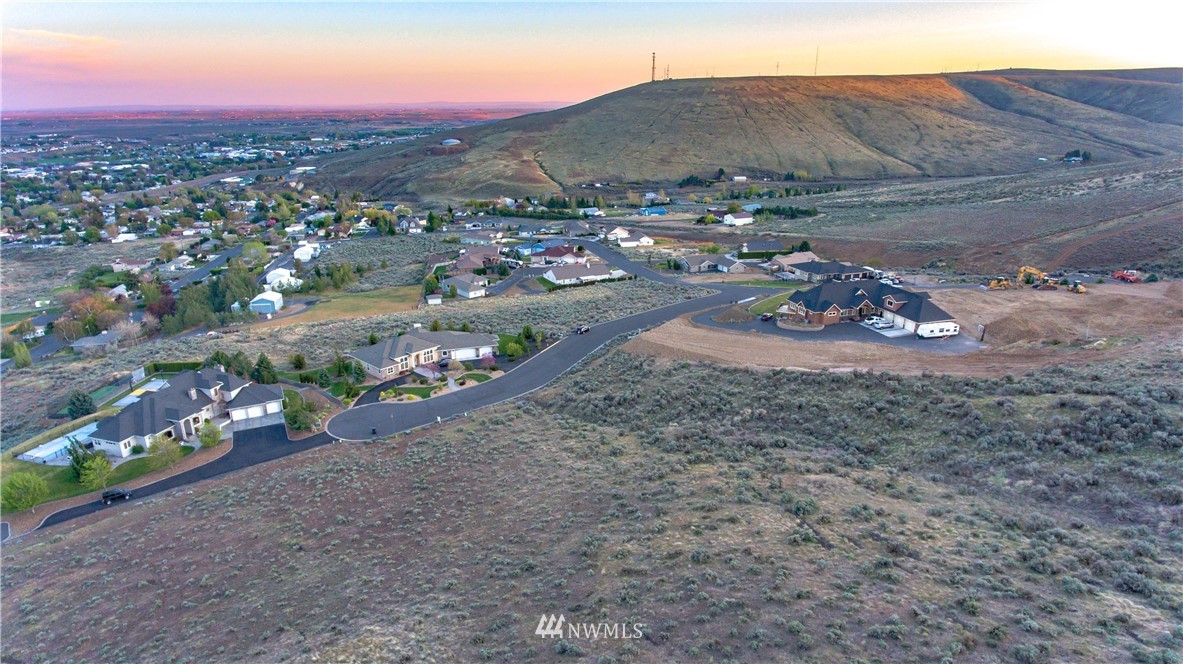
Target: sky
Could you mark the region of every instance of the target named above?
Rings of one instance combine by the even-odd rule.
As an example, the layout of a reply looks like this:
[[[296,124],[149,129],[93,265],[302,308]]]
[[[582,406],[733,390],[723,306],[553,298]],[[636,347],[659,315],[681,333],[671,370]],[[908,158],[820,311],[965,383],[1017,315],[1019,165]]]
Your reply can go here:
[[[926,73],[1019,67],[1058,69],[1139,68],[1183,65],[1183,42],[1175,35],[1179,14],[1163,2],[888,2],[536,3],[514,2],[437,3],[239,2],[4,2],[0,6],[2,53],[0,65],[0,109],[15,110],[124,106],[343,106],[435,102],[575,102],[649,80],[651,52],[657,53],[658,70],[675,78],[814,74],[825,75]]]

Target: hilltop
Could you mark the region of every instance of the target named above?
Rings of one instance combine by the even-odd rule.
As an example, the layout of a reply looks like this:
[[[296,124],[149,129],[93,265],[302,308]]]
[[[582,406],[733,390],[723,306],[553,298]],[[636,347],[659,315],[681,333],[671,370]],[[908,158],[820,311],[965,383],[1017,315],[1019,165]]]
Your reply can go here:
[[[462,144],[444,149],[438,145],[442,135],[400,145],[376,147],[324,161],[319,178],[342,189],[360,189],[376,195],[417,195],[423,198],[509,194],[540,194],[591,181],[673,183],[691,174],[708,175],[722,168],[729,174],[782,177],[786,172],[804,169],[814,176],[861,179],[931,176],[965,176],[1016,173],[1035,167],[1039,157],[1055,157],[1076,149],[1089,151],[1097,163],[1114,162],[1168,154],[1177,146],[1183,101],[1183,71],[1178,69],[1081,72],[1026,70],[930,75],[818,77],[762,77],[670,80],[638,85],[557,110],[526,115],[448,133]]]

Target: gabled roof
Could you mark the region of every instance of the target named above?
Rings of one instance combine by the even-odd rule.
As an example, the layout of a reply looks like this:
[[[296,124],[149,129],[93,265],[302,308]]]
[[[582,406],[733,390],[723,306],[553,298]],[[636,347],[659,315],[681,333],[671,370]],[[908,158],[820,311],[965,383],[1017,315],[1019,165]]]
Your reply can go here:
[[[777,240],[757,241],[749,241],[743,244],[748,252],[783,251],[786,249],[785,244],[781,241]]]
[[[249,382],[215,368],[208,368],[198,371],[186,371],[168,379],[168,385],[156,392],[147,394],[138,401],[125,407],[118,413],[101,421],[91,437],[114,442],[122,441],[132,436],[145,436],[162,432],[176,422],[199,412],[214,401],[202,391],[218,387],[228,392],[233,392]],[[230,403],[231,407],[239,407],[239,400],[247,390],[243,389]],[[282,391],[276,386],[258,386],[276,389],[282,400]],[[193,399],[189,394],[190,389],[196,389]]]
[[[575,264],[577,265],[559,266],[552,267],[549,271],[554,277],[556,281],[564,281],[570,279],[593,277],[601,277],[610,276],[611,272],[607,266],[602,264]]]
[[[719,256],[708,254],[700,254],[698,255],[690,255],[680,258],[690,267],[700,267],[705,264],[709,264],[714,265],[718,264]]]
[[[284,397],[282,387],[275,385],[251,384],[240,391],[235,397],[229,405],[230,408],[240,408],[258,405],[275,401],[281,401]]]
[[[840,275],[845,274],[866,273],[870,272],[866,268],[849,265],[836,261],[810,261],[808,262],[795,264],[794,267],[799,270],[810,273],[823,275],[830,274],[836,274]]]
[[[571,246],[552,246],[536,254],[545,257],[562,257],[568,255],[579,255],[575,248]]]
[[[478,348],[484,346],[491,346],[495,348],[498,344],[498,338],[491,334],[462,332],[458,331],[440,331],[436,332],[418,330],[399,336],[393,336],[380,343],[353,351],[349,355],[374,367],[385,368],[395,366],[398,359],[414,353],[436,348],[449,351],[459,348]]]
[[[954,317],[931,301],[929,294],[922,292],[912,292],[875,280],[865,279],[843,282],[828,282],[807,290],[798,291],[789,297],[789,301],[799,305],[803,304],[810,312],[824,312],[834,306],[844,309],[856,309],[866,302],[882,309],[889,297],[903,305],[893,310],[896,314],[918,323],[953,321]]]
[[[442,285],[448,284],[448,282],[457,282],[464,285],[475,286],[484,285],[487,281],[487,279],[478,275],[464,273],[447,277],[441,284]]]

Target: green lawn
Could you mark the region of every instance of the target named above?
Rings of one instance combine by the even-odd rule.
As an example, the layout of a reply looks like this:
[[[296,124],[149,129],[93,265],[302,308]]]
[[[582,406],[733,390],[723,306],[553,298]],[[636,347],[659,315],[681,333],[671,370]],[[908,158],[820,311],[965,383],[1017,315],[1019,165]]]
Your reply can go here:
[[[49,492],[45,502],[68,498],[90,492],[91,491],[76,481],[69,466],[60,466],[39,464],[13,459],[6,458],[4,464],[4,473],[27,472],[43,477],[48,485]],[[116,467],[108,483],[108,487],[115,487],[120,484],[142,476],[152,471],[151,458],[143,457],[125,462]],[[192,447],[182,446],[183,456],[187,456],[196,450]]]
[[[490,375],[479,373],[466,373],[461,376],[461,379],[467,380],[471,380],[478,383],[481,383],[491,379]]]
[[[0,325],[7,327],[29,318],[45,313],[56,313],[61,311],[60,307],[59,309],[49,309],[38,311],[14,312],[9,312],[0,314]]]
[[[498,336],[499,341],[498,350],[498,354],[506,354],[507,350],[506,348],[508,344],[517,342],[517,336],[511,334],[499,333]]]
[[[766,313],[775,313],[777,308],[786,301],[796,290],[796,287],[787,292],[781,293],[762,300],[749,307],[749,311],[755,315],[760,315]]]
[[[429,398],[434,391],[438,389],[439,385],[426,385],[428,386],[402,387],[397,387],[396,390],[401,393],[406,394],[413,395],[419,398],[424,399]]]
[[[543,277],[538,277],[536,280],[544,289],[549,290],[557,286],[555,283]]]

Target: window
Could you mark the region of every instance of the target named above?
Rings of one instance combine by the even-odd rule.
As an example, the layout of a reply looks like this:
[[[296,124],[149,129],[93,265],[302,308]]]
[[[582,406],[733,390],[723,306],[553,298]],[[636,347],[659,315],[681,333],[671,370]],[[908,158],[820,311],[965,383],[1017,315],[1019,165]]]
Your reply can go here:
[[[837,314],[833,311],[828,311],[827,313],[826,311],[826,316],[834,316]]]

